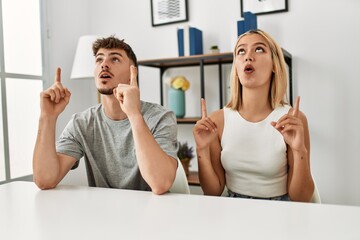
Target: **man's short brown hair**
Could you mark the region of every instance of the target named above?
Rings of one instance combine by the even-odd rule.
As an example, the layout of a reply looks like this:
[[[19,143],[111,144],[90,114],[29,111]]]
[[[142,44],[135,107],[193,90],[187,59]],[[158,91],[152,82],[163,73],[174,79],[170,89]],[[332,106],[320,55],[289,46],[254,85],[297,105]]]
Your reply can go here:
[[[131,47],[126,43],[125,43],[124,39],[121,40],[117,38],[114,36],[109,36],[111,37],[104,38],[100,38],[96,40],[93,44],[92,49],[95,57],[100,48],[109,49],[119,49],[124,50],[129,58],[134,64],[137,68],[138,67],[137,60],[136,56]]]

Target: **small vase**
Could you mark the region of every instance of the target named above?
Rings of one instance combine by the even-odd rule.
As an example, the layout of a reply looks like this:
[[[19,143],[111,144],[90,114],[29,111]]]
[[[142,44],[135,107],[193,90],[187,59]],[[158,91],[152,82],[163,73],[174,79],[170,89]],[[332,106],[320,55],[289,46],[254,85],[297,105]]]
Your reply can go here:
[[[190,175],[189,174],[190,160],[192,159],[186,158],[184,159],[180,159],[181,162],[185,172],[186,176]]]
[[[210,49],[210,53],[212,54],[216,54],[220,53],[220,50],[218,49]]]
[[[180,89],[170,88],[168,93],[168,97],[169,109],[173,111],[175,114],[177,118],[183,118],[185,115],[185,93],[184,91]]]

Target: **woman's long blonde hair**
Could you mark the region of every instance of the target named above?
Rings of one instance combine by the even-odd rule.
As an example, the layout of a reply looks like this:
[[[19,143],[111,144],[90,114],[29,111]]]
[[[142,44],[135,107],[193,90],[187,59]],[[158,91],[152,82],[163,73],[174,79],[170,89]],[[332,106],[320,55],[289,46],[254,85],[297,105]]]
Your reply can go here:
[[[226,106],[227,107],[237,111],[241,108],[242,93],[242,89],[236,69],[236,58],[237,54],[236,52],[237,46],[241,38],[247,35],[254,34],[258,34],[262,36],[268,44],[271,51],[271,55],[273,62],[273,67],[274,71],[272,75],[271,83],[270,88],[270,100],[272,108],[275,109],[277,106],[287,104],[286,96],[287,90],[287,80],[288,78],[286,69],[286,65],[281,47],[280,47],[270,35],[265,32],[261,30],[257,29],[258,30],[251,30],[239,36],[236,43],[233,53],[233,62],[230,79],[230,99]]]

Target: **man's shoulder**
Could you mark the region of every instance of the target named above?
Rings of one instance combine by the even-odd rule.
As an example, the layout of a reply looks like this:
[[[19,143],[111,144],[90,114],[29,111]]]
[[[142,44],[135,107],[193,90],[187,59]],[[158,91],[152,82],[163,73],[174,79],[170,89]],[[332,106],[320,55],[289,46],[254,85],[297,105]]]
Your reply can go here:
[[[168,109],[163,106],[159,104],[150,102],[142,101],[141,102],[141,110],[143,114],[146,113],[150,114],[154,113],[171,112]]]
[[[147,120],[153,121],[157,121],[161,119],[164,120],[164,119],[168,119],[172,122],[175,122],[176,124],[176,118],[174,113],[160,104],[142,101],[141,102],[141,110],[143,117]]]
[[[97,105],[92,106],[88,108],[83,111],[73,114],[73,115],[72,119],[75,121],[91,121],[91,120],[99,117],[100,115],[101,117],[101,104],[97,104]]]

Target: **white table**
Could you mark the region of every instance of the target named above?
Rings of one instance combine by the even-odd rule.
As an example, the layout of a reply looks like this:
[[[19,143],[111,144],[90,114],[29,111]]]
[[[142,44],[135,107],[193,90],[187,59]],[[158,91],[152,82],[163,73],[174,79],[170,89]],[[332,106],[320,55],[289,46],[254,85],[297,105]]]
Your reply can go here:
[[[319,204],[237,199],[222,197],[211,197],[195,195],[167,194],[158,196],[149,192],[113,189],[94,188],[75,186],[60,186],[52,190],[39,190],[32,182],[14,182],[8,184],[0,185],[0,239],[9,240],[25,240],[90,239],[158,239],[176,240],[197,239],[297,239],[305,240],[312,239],[360,239],[360,207]]]

